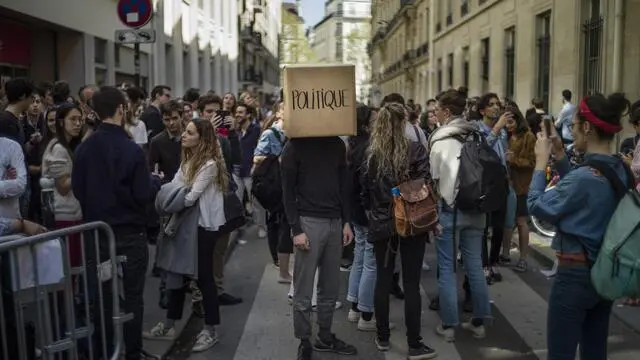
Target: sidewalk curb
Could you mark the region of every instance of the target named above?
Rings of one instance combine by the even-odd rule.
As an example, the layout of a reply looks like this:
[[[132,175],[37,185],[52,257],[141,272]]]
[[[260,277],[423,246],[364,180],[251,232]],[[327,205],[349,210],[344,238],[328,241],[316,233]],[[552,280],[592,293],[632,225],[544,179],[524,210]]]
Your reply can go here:
[[[536,233],[530,232],[530,243],[529,245],[530,255],[543,266],[550,268],[552,267],[555,259],[555,251],[550,249],[550,245],[545,245],[542,243],[548,242],[549,244],[551,240],[541,240],[542,236]],[[635,322],[629,317],[622,313],[615,303],[613,304],[612,313],[617,319],[634,332],[640,334],[640,323]]]

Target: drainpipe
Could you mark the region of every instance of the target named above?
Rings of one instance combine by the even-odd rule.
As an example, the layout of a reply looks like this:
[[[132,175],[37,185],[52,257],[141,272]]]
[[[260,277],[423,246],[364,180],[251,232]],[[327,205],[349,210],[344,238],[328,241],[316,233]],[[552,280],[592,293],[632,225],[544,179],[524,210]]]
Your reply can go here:
[[[613,76],[612,89],[614,91],[621,91],[622,89],[623,48],[624,20],[624,16],[623,12],[624,8],[624,0],[615,0],[614,5],[614,28],[613,51],[613,65],[612,67],[613,71],[612,78]]]
[[[436,12],[434,8],[435,4],[435,0],[430,0],[428,11],[429,22],[428,35],[428,53],[427,82],[428,86],[427,93],[427,99],[434,98],[435,91],[434,90],[434,82],[433,78],[435,73],[434,66],[434,43],[433,39],[434,33],[434,28],[435,14]]]
[[[614,29],[613,50],[612,79],[613,77],[612,86],[612,91],[621,91],[623,86],[622,85],[623,51],[624,17],[623,13],[624,5],[624,0],[615,0],[614,5]],[[618,133],[615,140],[617,150],[619,148],[621,140],[620,134]]]

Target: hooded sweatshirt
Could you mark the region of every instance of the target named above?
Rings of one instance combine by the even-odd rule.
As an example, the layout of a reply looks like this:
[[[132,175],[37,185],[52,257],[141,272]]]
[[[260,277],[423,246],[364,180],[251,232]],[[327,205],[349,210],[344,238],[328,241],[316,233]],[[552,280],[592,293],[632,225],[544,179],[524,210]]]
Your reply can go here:
[[[461,117],[453,119],[448,123],[435,130],[429,139],[429,150],[430,170],[432,178],[437,185],[437,190],[441,197],[450,207],[454,206],[455,199],[457,195],[459,182],[458,175],[460,163],[459,159],[463,143],[452,136],[461,135],[463,136],[477,129],[475,124]]]

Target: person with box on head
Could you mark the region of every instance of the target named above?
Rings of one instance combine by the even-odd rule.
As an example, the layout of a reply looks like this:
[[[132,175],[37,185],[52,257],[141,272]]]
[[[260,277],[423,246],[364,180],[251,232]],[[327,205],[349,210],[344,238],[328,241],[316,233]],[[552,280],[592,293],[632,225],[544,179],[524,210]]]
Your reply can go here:
[[[349,355],[357,354],[356,348],[338,339],[331,331],[332,321],[339,290],[340,263],[343,245],[349,244],[353,239],[353,233],[349,224],[348,195],[346,180],[346,149],[343,141],[337,136],[332,137],[300,138],[290,139],[284,147],[281,157],[281,172],[285,212],[292,230],[295,251],[294,272],[294,334],[301,341],[298,351],[298,360],[311,360],[312,350]],[[310,339],[312,333],[310,316],[312,309],[312,298],[315,272],[319,268],[318,285],[317,316],[319,328],[318,337],[312,347]]]

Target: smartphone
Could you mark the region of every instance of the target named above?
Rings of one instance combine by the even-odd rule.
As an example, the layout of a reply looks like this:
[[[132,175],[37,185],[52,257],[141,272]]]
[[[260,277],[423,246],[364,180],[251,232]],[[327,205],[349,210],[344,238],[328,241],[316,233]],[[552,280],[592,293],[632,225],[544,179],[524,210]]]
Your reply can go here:
[[[216,113],[217,116],[224,120],[227,117],[231,115],[230,111],[222,110],[217,110]],[[229,128],[230,126],[223,121],[221,125],[219,126],[222,128]]]
[[[551,126],[552,126],[551,122],[551,118],[547,115],[546,114],[543,118],[545,134],[547,138],[551,137]]]

